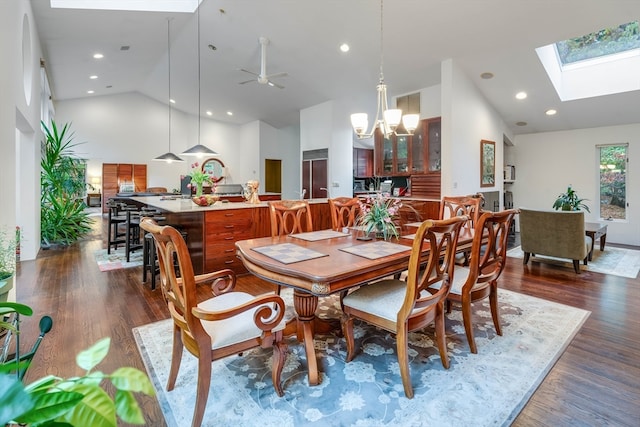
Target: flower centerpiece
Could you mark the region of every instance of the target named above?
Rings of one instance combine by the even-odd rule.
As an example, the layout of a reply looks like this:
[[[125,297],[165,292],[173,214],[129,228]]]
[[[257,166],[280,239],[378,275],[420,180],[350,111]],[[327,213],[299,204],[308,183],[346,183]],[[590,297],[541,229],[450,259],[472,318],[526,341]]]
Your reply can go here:
[[[398,220],[398,212],[402,204],[400,200],[389,197],[389,193],[379,193],[374,196],[368,196],[364,201],[360,201],[360,214],[357,219],[358,226],[359,224],[367,234],[375,230],[376,237],[382,237],[385,241],[393,236],[397,238],[399,234],[395,220]]]
[[[203,184],[214,185],[215,190],[215,176],[207,172],[203,171],[201,167],[197,161],[191,165],[192,170],[187,174],[191,177],[191,181],[187,186],[192,189],[195,184],[196,192],[195,196],[199,197],[202,196],[203,190]]]

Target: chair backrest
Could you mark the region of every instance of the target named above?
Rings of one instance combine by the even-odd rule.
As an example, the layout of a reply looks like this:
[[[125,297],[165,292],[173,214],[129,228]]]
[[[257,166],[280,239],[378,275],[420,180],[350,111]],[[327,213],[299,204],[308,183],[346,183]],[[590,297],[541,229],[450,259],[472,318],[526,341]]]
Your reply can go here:
[[[271,224],[271,235],[274,236],[313,231],[312,220],[309,204],[306,200],[282,200],[278,201],[269,201],[269,205]]]
[[[482,199],[478,197],[464,196],[443,196],[441,200],[439,219],[445,219],[457,216],[464,215],[469,217],[469,222],[464,226],[469,229],[474,228],[481,213],[481,207]]]
[[[160,226],[151,218],[143,218],[140,225],[144,230],[152,234],[156,247],[160,273],[160,283],[163,295],[174,323],[182,330],[183,341],[211,342],[211,338],[205,331],[200,321],[193,315],[192,309],[198,305],[194,270],[192,266],[190,255],[183,237],[178,230],[170,226]],[[186,347],[193,351],[194,343],[184,342]],[[177,274],[173,260],[177,261],[179,274]]]
[[[520,238],[522,251],[535,254],[544,255],[575,260],[581,260],[585,258],[588,252],[585,240],[585,220],[583,211],[534,210],[521,207],[519,217]]]
[[[167,193],[168,191],[166,187],[149,187],[147,188],[146,188],[145,192],[150,193]]]
[[[360,208],[360,203],[357,197],[350,198],[348,197],[336,197],[338,198],[329,199],[328,202],[330,208],[332,224],[332,229],[336,230],[340,230],[345,227],[352,227],[356,225],[356,221]]]
[[[515,215],[519,213],[517,209],[511,209],[498,212],[484,211],[476,224],[469,263],[469,276],[466,282],[463,286],[463,293],[477,284],[486,284],[487,286],[498,279],[506,264],[507,257],[509,228],[514,219]]]
[[[420,312],[445,299],[449,292],[454,273],[456,248],[461,227],[469,219],[465,216],[455,216],[455,217],[443,220],[427,220],[423,222],[415,233],[410,258],[407,279],[407,288],[403,305],[398,314],[398,325],[404,322],[410,317],[418,317]],[[425,265],[423,244],[426,240],[428,244],[428,259]],[[439,282],[442,282],[438,289],[431,289],[430,286]]]

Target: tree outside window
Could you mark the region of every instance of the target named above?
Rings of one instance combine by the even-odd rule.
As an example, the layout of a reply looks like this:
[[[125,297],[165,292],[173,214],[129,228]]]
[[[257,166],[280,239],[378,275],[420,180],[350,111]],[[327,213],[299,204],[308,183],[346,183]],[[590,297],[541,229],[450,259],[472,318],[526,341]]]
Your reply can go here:
[[[614,145],[598,146],[600,162],[599,161],[600,201],[600,218],[610,220],[622,220],[626,219],[626,178],[627,154],[628,144]]]

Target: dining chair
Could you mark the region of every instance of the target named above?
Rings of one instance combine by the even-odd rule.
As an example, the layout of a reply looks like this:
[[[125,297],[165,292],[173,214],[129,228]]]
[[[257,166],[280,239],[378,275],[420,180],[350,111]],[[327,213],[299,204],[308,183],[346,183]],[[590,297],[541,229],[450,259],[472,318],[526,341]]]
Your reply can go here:
[[[356,225],[357,217],[360,210],[360,203],[357,197],[349,198],[351,197],[338,197],[336,198],[328,199],[328,202],[331,214],[332,225],[332,229],[339,231],[346,227],[352,227]]]
[[[443,196],[440,203],[439,220],[461,215],[465,215],[469,217],[469,221],[465,223],[462,229],[462,233],[473,233],[474,228],[482,211],[481,203],[483,198],[470,196]],[[469,261],[469,256],[471,249],[470,245],[458,248],[458,253],[456,257],[456,263],[463,265],[467,265]]]
[[[498,280],[506,264],[509,229],[518,210],[511,209],[498,212],[487,211],[482,214],[476,224],[469,264],[468,266],[456,266],[453,280],[447,300],[447,311],[450,311],[452,302],[461,304],[466,336],[472,353],[478,353],[473,333],[471,303],[489,298],[490,303],[490,309],[496,333],[502,336],[498,308]]]
[[[414,394],[410,379],[408,354],[409,346],[409,333],[424,328],[431,323],[435,323],[435,334],[442,365],[448,369],[449,359],[447,354],[444,315],[444,305],[454,273],[454,256],[460,230],[467,218],[465,215],[443,220],[427,220],[422,223],[415,234],[410,256],[408,273],[406,281],[391,279],[382,280],[360,287],[344,297],[342,327],[347,346],[347,363],[354,359],[355,347],[353,325],[355,318],[360,319],[395,334],[399,367],[406,397],[411,399]],[[440,284],[436,291],[430,287],[435,284]],[[424,243],[429,247],[425,254]]]
[[[191,426],[201,426],[210,388],[213,361],[257,347],[273,347],[272,368],[272,382],[278,396],[282,396],[281,372],[286,358],[286,345],[283,341],[283,330],[285,326],[283,319],[285,308],[284,301],[276,294],[266,294],[255,297],[247,293],[235,291],[236,279],[235,272],[227,269],[195,276],[186,243],[179,231],[170,226],[160,226],[151,218],[143,218],[140,226],[153,236],[160,266],[160,285],[173,322],[173,344],[170,369],[167,385],[168,392],[174,388],[182,357],[184,347],[198,359],[198,370],[194,414]],[[212,297],[198,303],[196,287],[210,283]],[[174,259],[177,263],[179,274],[174,267]]]
[[[272,237],[297,233],[313,231],[312,218],[309,203],[305,200],[280,200],[268,202],[270,212],[271,232]]]

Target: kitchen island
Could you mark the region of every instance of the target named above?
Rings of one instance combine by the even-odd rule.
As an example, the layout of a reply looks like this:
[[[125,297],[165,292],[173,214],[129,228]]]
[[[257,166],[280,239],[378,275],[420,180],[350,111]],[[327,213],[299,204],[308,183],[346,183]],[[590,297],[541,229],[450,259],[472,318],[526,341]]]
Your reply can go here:
[[[218,201],[211,206],[203,207],[197,205],[190,200],[177,197],[142,196],[129,198],[137,204],[153,207],[161,211],[166,218],[166,224],[171,225],[187,233],[187,242],[195,274],[230,268],[238,274],[246,273],[246,269],[235,253],[235,241],[270,236],[271,231],[268,201],[262,201],[258,204],[251,204],[244,202],[236,202]],[[327,199],[314,199],[309,201],[314,229],[324,229],[332,227]]]

